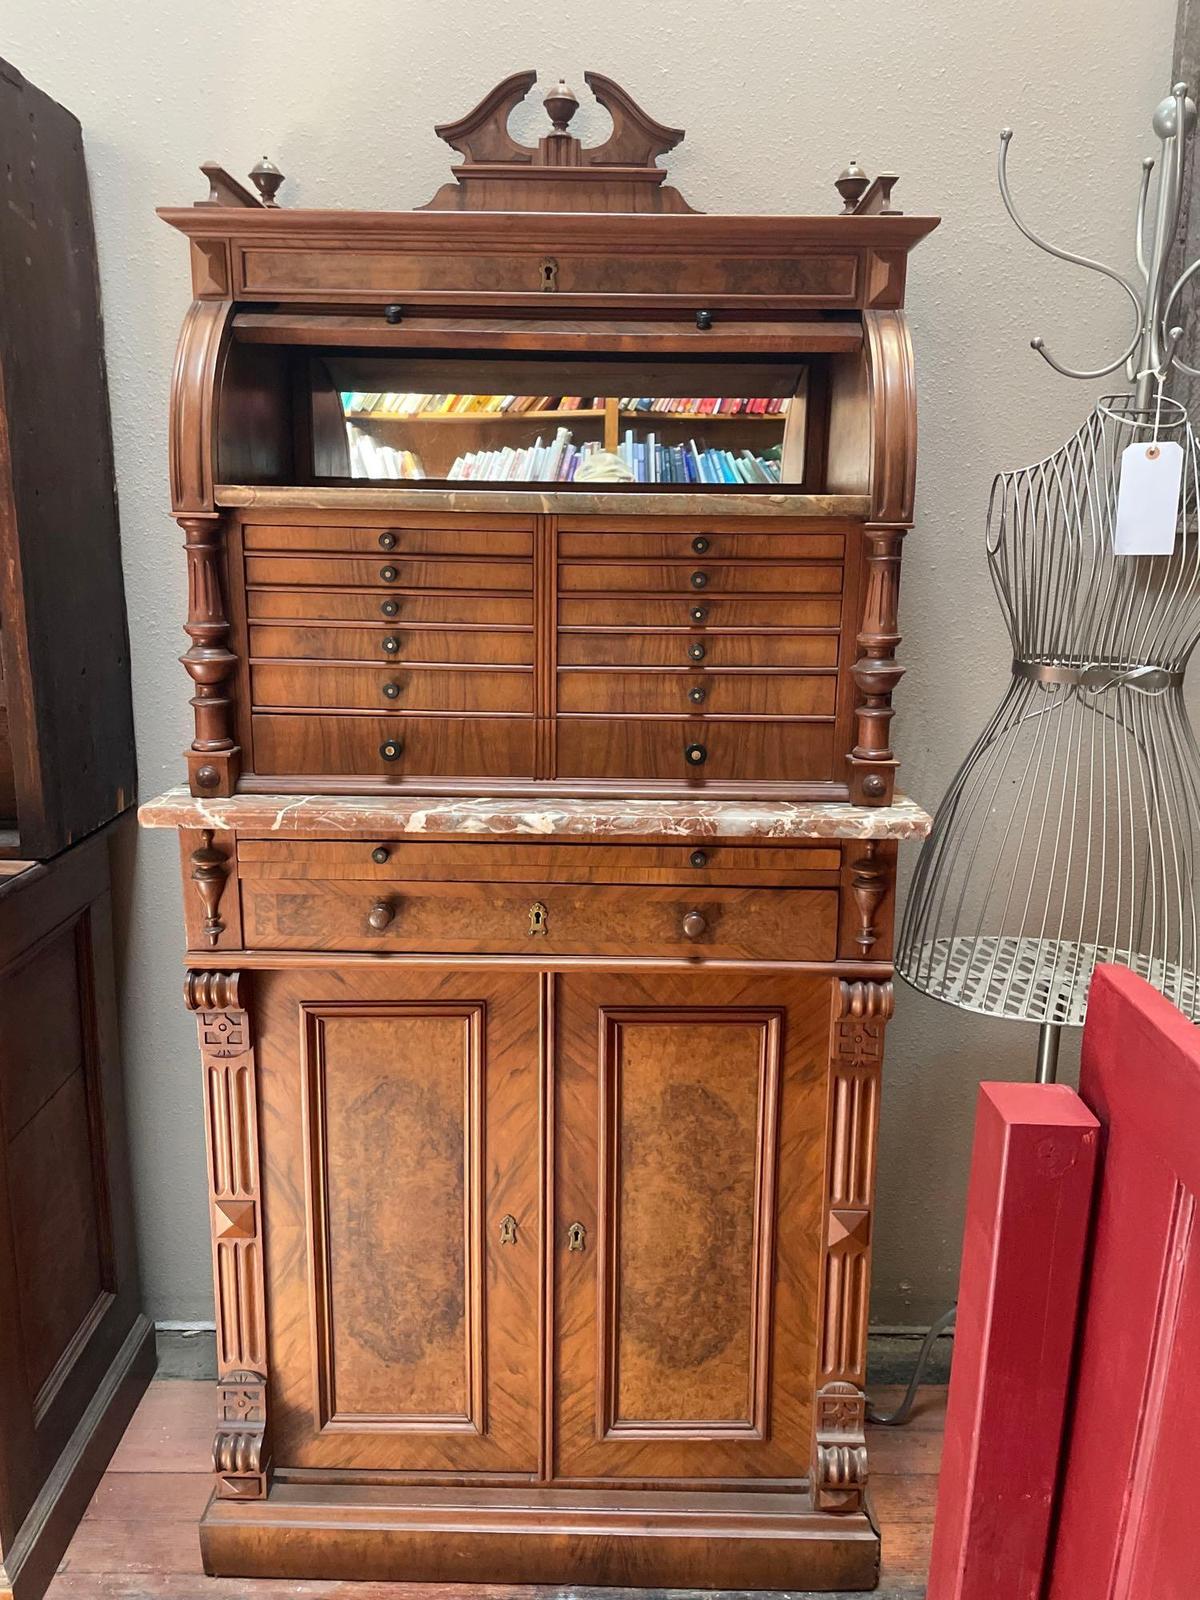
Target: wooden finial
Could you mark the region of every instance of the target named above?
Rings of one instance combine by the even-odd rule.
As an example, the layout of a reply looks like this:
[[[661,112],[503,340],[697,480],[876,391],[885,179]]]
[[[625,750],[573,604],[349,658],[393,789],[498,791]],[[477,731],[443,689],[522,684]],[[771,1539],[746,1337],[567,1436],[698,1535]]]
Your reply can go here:
[[[855,211],[857,201],[868,187],[870,181],[868,176],[853,157],[849,164],[834,183],[844,202],[844,214],[851,214]]]
[[[844,200],[843,215],[901,215],[891,204],[892,190],[899,177],[892,173],[880,173],[872,181],[854,159],[834,183]]]
[[[277,166],[264,155],[250,172],[249,177],[261,196],[263,205],[267,207],[278,207],[276,195],[285,178]]]
[[[551,119],[555,133],[566,133],[570,121],[578,109],[579,101],[572,90],[561,77],[558,84],[544,96],[543,105]]]

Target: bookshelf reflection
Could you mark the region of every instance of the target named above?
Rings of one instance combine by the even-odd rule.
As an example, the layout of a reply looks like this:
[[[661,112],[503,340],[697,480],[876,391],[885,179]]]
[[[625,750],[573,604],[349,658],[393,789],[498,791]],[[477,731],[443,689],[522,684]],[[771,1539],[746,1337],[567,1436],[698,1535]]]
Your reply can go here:
[[[326,449],[324,474],[359,480],[399,480],[470,485],[632,483],[689,489],[801,487],[804,455],[804,369],[793,363],[740,363],[691,369],[685,361],[623,368],[612,362],[533,362],[422,361],[404,373],[395,362],[387,372],[364,370],[366,363],[330,362],[323,415],[344,429],[344,448]],[[581,393],[561,393],[567,378],[576,380]]]

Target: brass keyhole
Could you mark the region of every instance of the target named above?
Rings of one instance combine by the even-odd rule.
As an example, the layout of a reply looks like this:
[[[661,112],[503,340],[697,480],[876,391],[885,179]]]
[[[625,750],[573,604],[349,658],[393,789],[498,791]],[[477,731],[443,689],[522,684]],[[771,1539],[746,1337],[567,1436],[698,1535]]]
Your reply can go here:
[[[568,1251],[573,1252],[583,1252],[586,1244],[586,1231],[582,1223],[574,1222],[568,1227],[567,1234]]]
[[[546,936],[548,927],[548,909],[544,903],[537,901],[532,904],[529,910],[529,923],[528,932],[530,936]]]
[[[501,1221],[499,1237],[501,1244],[515,1244],[517,1240],[517,1221],[511,1214],[506,1214]]]
[[[543,292],[552,292],[556,290],[558,265],[556,258],[547,256],[540,262],[540,287]]]

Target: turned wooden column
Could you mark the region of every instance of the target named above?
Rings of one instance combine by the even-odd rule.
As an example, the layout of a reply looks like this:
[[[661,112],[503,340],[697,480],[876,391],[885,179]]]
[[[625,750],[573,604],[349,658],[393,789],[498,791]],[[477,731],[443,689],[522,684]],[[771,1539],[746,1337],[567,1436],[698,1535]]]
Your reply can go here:
[[[892,802],[897,762],[890,744],[890,724],[893,716],[892,695],[905,670],[894,659],[901,637],[898,631],[898,607],[901,547],[906,528],[868,525],[863,532],[867,578],[861,625],[857,638],[859,654],[851,672],[862,697],[856,707],[856,742],[847,759],[850,800],[874,806]]]
[[[196,687],[190,702],[194,712],[194,739],[186,754],[191,793],[202,796],[227,796],[233,793],[240,770],[240,751],[233,734],[233,701],[227,685],[237,665],[237,657],[228,647],[229,624],[222,580],[224,547],[223,526],[218,512],[177,517],[184,534],[188,571],[188,615],[184,628],[192,643],[180,659]]]

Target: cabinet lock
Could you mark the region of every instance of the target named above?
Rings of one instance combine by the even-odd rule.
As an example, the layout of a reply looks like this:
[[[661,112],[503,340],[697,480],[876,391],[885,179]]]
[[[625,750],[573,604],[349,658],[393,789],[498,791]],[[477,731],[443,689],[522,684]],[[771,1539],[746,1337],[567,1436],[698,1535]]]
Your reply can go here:
[[[528,932],[530,936],[546,936],[548,929],[548,908],[543,902],[537,901],[530,906]]]
[[[500,1244],[517,1244],[518,1232],[516,1219],[510,1214],[506,1214],[501,1221],[499,1233]]]
[[[567,1247],[570,1252],[583,1252],[586,1245],[586,1231],[584,1225],[579,1222],[573,1222],[567,1230]]]

